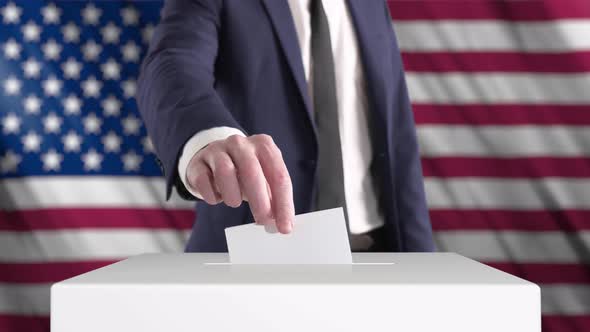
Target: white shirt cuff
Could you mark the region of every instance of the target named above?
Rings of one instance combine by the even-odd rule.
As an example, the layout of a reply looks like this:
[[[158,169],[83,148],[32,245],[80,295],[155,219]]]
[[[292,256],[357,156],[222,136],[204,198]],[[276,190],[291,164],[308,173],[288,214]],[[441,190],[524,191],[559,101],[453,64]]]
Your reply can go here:
[[[186,176],[188,166],[190,161],[195,154],[212,142],[225,139],[233,135],[246,136],[241,130],[231,127],[215,127],[209,129],[203,130],[192,136],[184,145],[178,164],[178,173],[181,180],[186,189],[194,196],[200,199],[203,199],[201,195],[193,188],[188,183]]]

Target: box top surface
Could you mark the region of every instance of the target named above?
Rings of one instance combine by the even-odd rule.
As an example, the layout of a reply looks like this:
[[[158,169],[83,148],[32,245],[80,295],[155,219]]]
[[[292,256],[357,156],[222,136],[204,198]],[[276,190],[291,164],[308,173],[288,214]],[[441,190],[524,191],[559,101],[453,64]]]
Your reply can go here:
[[[430,284],[436,285],[447,284],[513,284],[517,285],[530,284],[529,282],[459,255],[450,253],[353,253],[354,265],[230,265],[227,254],[221,253],[189,253],[185,254],[148,254],[137,256],[67,280],[56,284],[62,286],[74,286],[128,284],[196,285],[205,284],[209,285],[222,284],[262,284],[266,285],[281,284]]]

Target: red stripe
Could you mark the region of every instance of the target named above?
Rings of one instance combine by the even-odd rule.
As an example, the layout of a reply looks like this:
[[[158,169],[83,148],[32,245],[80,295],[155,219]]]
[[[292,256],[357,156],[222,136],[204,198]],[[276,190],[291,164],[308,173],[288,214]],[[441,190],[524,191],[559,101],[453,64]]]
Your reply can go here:
[[[416,124],[458,124],[481,125],[550,125],[554,124],[575,125],[590,125],[590,105],[549,105],[545,104],[535,105],[501,104],[492,104],[488,105],[478,104],[464,104],[460,105],[446,104],[412,104]]]
[[[103,209],[91,208],[78,208],[76,209],[49,209],[14,211],[0,211],[0,230],[17,231],[46,230],[92,228],[136,228],[159,229],[191,229],[194,222],[194,212],[189,210],[141,209],[123,209],[107,208]]]
[[[18,332],[22,331],[33,332],[50,332],[50,318],[46,316],[23,316],[4,314],[0,314],[0,331],[7,332]],[[543,332],[573,332],[590,331],[590,315],[584,316],[553,316],[543,315],[542,320]]]
[[[0,314],[0,331],[5,332],[19,332],[23,331],[30,332],[50,332],[50,318],[46,316],[26,316],[6,314]]]
[[[590,315],[564,316],[560,316],[544,315],[542,318],[542,332],[581,332],[590,331]]]
[[[411,72],[525,72],[548,73],[577,73],[590,71],[590,51],[579,52],[551,53],[494,52],[402,52],[402,57],[406,71]]]
[[[487,177],[520,178],[563,177],[572,178],[586,178],[590,177],[590,157],[537,157],[515,158],[459,157],[422,157],[422,164],[424,176],[431,177]]]
[[[565,283],[578,284],[590,284],[590,265],[586,264],[555,264],[529,263],[525,264],[509,263],[502,263],[494,262],[485,264],[537,284],[561,284]]]
[[[590,230],[590,210],[567,210],[551,211],[547,210],[527,211],[493,210],[454,210],[432,209],[429,211],[433,230],[441,232],[444,231],[502,231],[506,230],[517,231],[555,231],[574,232],[586,230]]]
[[[112,260],[106,261],[92,261],[70,262],[55,262],[33,263],[0,263],[0,283],[52,283],[61,281],[102,267],[117,262]]]
[[[454,19],[473,20],[487,19],[529,21],[550,20],[572,18],[590,18],[590,3],[586,0],[555,0],[523,1],[475,0],[439,0],[435,1],[429,0],[387,0],[393,20],[431,20]]]

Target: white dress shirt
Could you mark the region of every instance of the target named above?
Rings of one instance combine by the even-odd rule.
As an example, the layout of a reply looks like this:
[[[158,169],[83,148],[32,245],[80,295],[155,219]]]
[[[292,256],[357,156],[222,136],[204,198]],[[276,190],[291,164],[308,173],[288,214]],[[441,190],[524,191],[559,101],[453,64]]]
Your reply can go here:
[[[354,234],[365,233],[384,224],[384,218],[378,207],[376,192],[370,170],[370,166],[373,156],[373,151],[369,133],[368,118],[368,108],[366,92],[366,84],[355,31],[351,15],[344,0],[322,0],[328,20],[334,59],[339,118],[339,128],[341,135],[345,195],[348,214],[350,232]],[[185,145],[178,166],[180,177],[189,192],[200,198],[198,192],[189,186],[185,176],[188,164],[193,155],[211,142],[236,134],[245,136],[239,129],[227,127],[216,127],[196,133]],[[310,81],[311,60],[311,31],[309,5],[310,0],[288,0],[295,26],[301,51],[305,74],[309,88],[314,83]]]

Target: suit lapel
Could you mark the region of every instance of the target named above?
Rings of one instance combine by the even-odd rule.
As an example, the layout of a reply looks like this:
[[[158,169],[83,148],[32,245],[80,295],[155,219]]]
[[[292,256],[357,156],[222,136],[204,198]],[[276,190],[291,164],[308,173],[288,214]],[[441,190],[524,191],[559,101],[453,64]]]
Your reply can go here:
[[[373,119],[372,124],[382,134],[387,133],[387,126],[391,126],[391,122],[388,116],[388,105],[390,105],[388,98],[392,96],[392,93],[388,93],[388,89],[392,89],[392,77],[394,73],[391,58],[384,56],[383,49],[390,46],[382,44],[388,42],[388,35],[386,31],[375,31],[373,21],[376,17],[383,16],[383,1],[348,0],[349,9],[355,26],[361,56],[364,67],[367,84],[367,96],[372,107],[371,112]],[[375,142],[382,142],[380,139]]]
[[[301,51],[298,42],[297,34],[289,6],[286,0],[262,0],[265,7],[270,18],[283,50],[301,96],[303,99],[308,116],[313,120],[312,112],[302,60]]]

